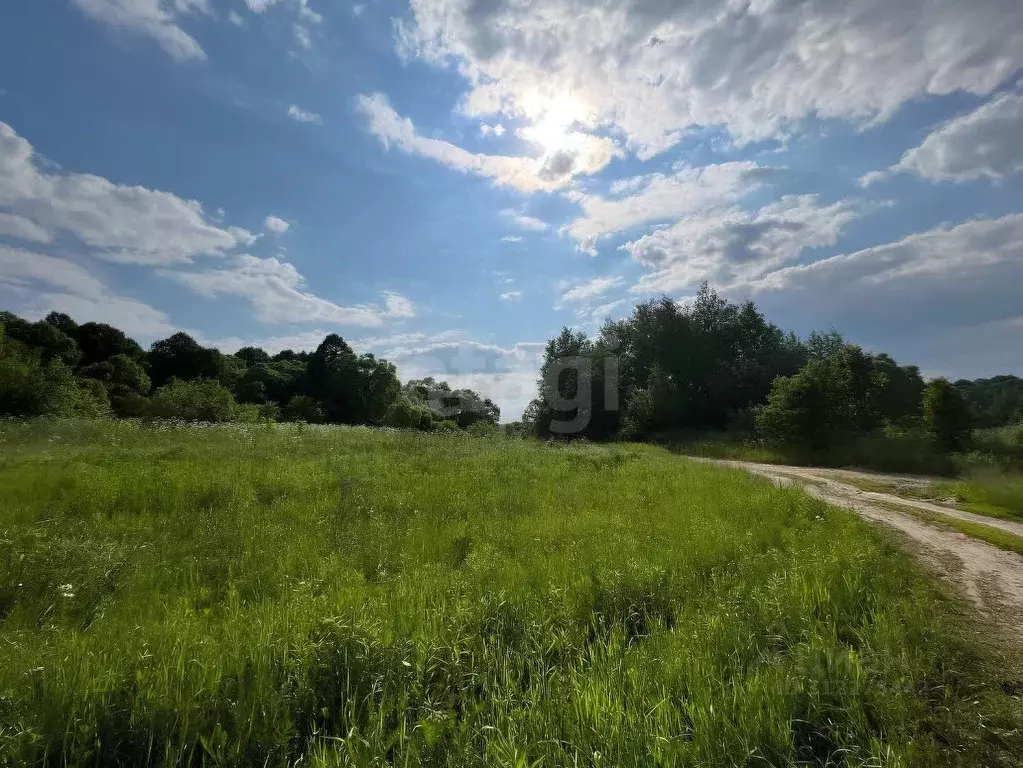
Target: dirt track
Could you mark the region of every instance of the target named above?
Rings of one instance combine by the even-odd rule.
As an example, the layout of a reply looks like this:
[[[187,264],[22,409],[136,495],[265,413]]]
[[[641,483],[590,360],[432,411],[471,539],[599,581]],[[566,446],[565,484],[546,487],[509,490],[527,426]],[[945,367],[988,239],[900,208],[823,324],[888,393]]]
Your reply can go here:
[[[888,493],[864,491],[845,481],[859,479],[875,482],[880,479],[901,485],[925,483],[930,479],[825,469],[761,464],[737,461],[711,461],[717,465],[743,469],[770,479],[780,486],[800,484],[807,492],[832,504],[854,511],[866,519],[896,529],[910,541],[910,546],[933,570],[952,583],[978,608],[983,615],[1018,641],[1023,631],[1023,556],[999,548],[959,532],[927,524],[909,513],[896,510],[908,507],[982,524],[1023,537],[1023,524],[975,515],[940,504],[907,499]]]

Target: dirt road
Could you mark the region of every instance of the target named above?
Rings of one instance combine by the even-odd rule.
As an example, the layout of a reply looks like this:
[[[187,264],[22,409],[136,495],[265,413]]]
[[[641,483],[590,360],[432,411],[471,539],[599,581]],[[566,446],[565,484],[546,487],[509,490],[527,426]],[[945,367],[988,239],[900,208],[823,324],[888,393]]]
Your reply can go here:
[[[780,486],[799,484],[809,493],[832,504],[854,511],[866,519],[895,529],[908,539],[910,547],[928,566],[957,587],[980,611],[985,617],[1018,641],[1023,635],[1023,557],[956,531],[928,524],[910,513],[897,510],[910,508],[978,523],[1023,537],[1023,524],[975,515],[941,504],[902,498],[893,494],[861,490],[851,483],[861,480],[875,483],[881,478],[895,484],[929,483],[931,479],[880,475],[850,471],[773,465],[734,461],[700,460],[747,471],[769,478]]]

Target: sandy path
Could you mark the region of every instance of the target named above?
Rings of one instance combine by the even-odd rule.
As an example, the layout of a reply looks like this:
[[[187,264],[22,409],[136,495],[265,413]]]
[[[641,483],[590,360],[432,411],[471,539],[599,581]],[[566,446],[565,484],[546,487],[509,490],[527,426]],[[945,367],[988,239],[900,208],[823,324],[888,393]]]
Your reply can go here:
[[[762,464],[736,461],[701,460],[723,466],[741,469],[769,478],[780,486],[799,484],[810,494],[832,504],[854,511],[866,519],[896,529],[911,541],[913,550],[935,571],[962,591],[984,616],[1019,641],[1023,627],[1023,556],[999,548],[959,532],[930,525],[908,513],[901,513],[891,507],[911,507],[986,525],[1023,536],[1023,524],[975,515],[938,504],[902,498],[893,494],[863,491],[841,480],[859,478],[876,481],[879,475],[848,471]],[[880,476],[891,482],[902,483],[926,479],[898,476]]]

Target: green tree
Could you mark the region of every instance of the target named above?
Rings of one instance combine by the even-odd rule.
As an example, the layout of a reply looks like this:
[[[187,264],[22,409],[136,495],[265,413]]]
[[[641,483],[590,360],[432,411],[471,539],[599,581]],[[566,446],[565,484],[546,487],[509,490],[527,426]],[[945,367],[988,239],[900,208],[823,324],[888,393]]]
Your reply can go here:
[[[69,337],[74,338],[79,325],[68,315],[64,313],[54,311],[49,313],[44,319],[45,322],[55,327]]]
[[[145,354],[141,347],[132,339],[116,328],[106,324],[90,322],[79,326],[75,329],[74,338],[82,352],[81,365],[86,366],[106,360],[116,355],[122,354],[139,361],[144,360]]]
[[[202,379],[216,380],[228,387],[233,387],[242,376],[245,370],[245,364],[236,357],[222,354],[218,349],[202,347],[196,340],[186,333],[178,332],[167,338],[156,342],[152,345],[148,354],[148,361],[153,384],[159,387],[175,378],[187,381]]]
[[[924,425],[930,437],[944,449],[949,451],[962,450],[969,440],[973,427],[973,418],[966,400],[961,391],[945,378],[938,378],[927,383],[923,395],[923,413]]]
[[[105,389],[114,412],[123,417],[136,417],[142,415],[145,408],[145,397],[151,389],[151,381],[142,365],[137,361],[125,355],[116,355],[104,361],[82,368],[81,375],[101,382]]]
[[[801,446],[816,450],[829,448],[878,428],[884,420],[877,406],[878,394],[885,387],[885,379],[875,369],[872,358],[856,346],[827,344],[822,354],[812,350],[809,362],[794,375],[776,379],[766,404],[758,410],[756,417],[758,431],[765,437],[774,442]]]
[[[75,417],[99,417],[109,414],[109,406],[103,386],[87,379],[77,379],[70,368],[57,357],[44,363],[41,353],[14,339],[8,338],[0,325],[0,415],[25,417],[40,416]]]

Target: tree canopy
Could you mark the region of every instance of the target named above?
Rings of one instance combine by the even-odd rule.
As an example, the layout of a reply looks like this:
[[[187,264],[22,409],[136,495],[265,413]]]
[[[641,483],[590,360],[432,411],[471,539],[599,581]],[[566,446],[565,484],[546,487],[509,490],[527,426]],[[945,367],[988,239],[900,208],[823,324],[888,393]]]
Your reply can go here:
[[[480,422],[496,426],[501,414],[496,405],[470,389],[453,390],[447,383],[426,379],[402,386],[394,365],[371,354],[357,354],[341,336],[332,333],[311,353],[285,350],[273,355],[254,347],[246,347],[231,355],[203,345],[183,331],[153,343],[147,351],[118,329],[99,323],[78,324],[65,313],[51,313],[42,321],[32,323],[8,312],[0,313],[0,416],[94,416],[105,415],[211,421],[264,419],[387,426],[414,429],[469,429]]]

